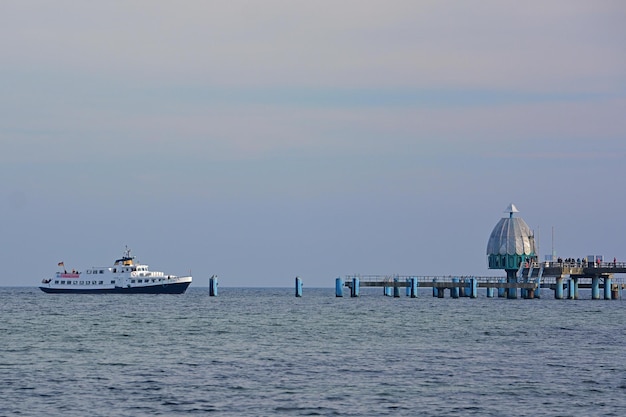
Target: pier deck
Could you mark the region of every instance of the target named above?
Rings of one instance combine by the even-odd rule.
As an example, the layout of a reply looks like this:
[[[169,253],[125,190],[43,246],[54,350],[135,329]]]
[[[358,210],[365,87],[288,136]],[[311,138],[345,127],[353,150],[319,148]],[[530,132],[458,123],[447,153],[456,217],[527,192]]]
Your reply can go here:
[[[556,298],[578,299],[578,289],[592,289],[592,299],[600,299],[600,289],[604,289],[604,299],[620,299],[622,290],[626,289],[626,280],[623,276],[615,278],[615,274],[626,274],[626,262],[598,262],[588,263],[584,262],[546,262],[521,265],[514,280],[508,279],[504,276],[412,276],[390,275],[349,275],[337,285],[350,287],[352,296],[358,296],[358,287],[384,287],[386,296],[388,290],[393,289],[395,297],[399,296],[398,288],[407,288],[407,294],[411,293],[412,298],[417,292],[417,288],[432,288],[434,296],[442,297],[445,290],[449,290],[454,298],[469,291],[475,298],[477,288],[486,288],[488,297],[493,296],[493,291],[497,289],[500,297],[505,290],[508,298],[517,298],[516,291],[521,289],[523,298],[534,298],[540,294],[541,289],[553,290]],[[337,287],[337,295],[341,292]],[[568,291],[564,298],[564,290]]]

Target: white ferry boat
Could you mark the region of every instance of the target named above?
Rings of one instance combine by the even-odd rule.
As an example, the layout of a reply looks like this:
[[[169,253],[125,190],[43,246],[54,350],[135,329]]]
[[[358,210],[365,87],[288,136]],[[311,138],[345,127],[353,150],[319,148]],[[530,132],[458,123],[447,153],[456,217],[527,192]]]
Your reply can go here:
[[[182,276],[168,275],[158,271],[150,271],[147,265],[135,262],[135,257],[130,255],[130,249],[126,248],[123,257],[116,260],[112,267],[92,267],[82,272],[74,271],[57,272],[53,278],[44,278],[39,288],[46,293],[111,293],[132,294],[136,293],[171,294],[180,294],[184,293],[192,281],[192,276]],[[64,268],[64,263],[60,262],[58,266]]]

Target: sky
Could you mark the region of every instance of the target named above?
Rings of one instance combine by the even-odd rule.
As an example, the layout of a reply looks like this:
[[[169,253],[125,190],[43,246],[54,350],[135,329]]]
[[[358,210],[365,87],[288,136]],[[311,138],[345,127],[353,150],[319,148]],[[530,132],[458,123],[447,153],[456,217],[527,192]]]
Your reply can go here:
[[[333,287],[335,278],[352,274],[449,275],[504,276],[504,271],[488,270],[486,252],[489,235],[511,202],[536,235],[541,259],[553,250],[561,257],[597,255],[626,261],[626,45],[626,3],[620,0],[491,1],[353,0],[178,1],[144,0],[78,2],[74,1],[0,0],[0,261],[4,266],[0,286],[34,286],[57,270],[58,261],[77,269],[110,265],[129,246],[139,261],[170,274],[193,274],[195,287],[207,286],[213,274],[224,287],[290,287],[297,275],[307,287]]]

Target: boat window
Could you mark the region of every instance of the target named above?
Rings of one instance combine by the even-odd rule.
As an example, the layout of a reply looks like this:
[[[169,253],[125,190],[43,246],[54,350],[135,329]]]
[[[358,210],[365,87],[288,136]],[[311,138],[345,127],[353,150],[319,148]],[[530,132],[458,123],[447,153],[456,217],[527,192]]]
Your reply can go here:
[[[80,281],[80,285],[83,285],[84,283],[84,281]]]
[[[61,281],[61,284],[65,284],[65,281]]]
[[[101,285],[103,284],[103,281],[99,281],[98,284]],[[94,283],[95,285],[95,280]]]
[[[87,272],[86,270],[87,274],[91,274],[91,270],[87,270]]]
[[[54,281],[55,284],[59,284],[59,281],[57,280]]]
[[[90,281],[86,281],[85,283],[86,285],[90,285]]]
[[[110,284],[111,282],[111,284],[115,284],[115,280],[111,280]]]
[[[131,280],[131,283],[135,283],[135,280]]]
[[[104,270],[99,270],[99,273],[102,274],[104,273]]]

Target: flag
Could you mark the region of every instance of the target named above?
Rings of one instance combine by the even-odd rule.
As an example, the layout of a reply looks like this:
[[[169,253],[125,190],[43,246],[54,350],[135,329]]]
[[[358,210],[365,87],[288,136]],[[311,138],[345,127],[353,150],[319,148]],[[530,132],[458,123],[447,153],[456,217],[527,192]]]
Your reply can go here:
[[[58,265],[59,267],[63,267],[64,266],[64,262],[59,262]]]

